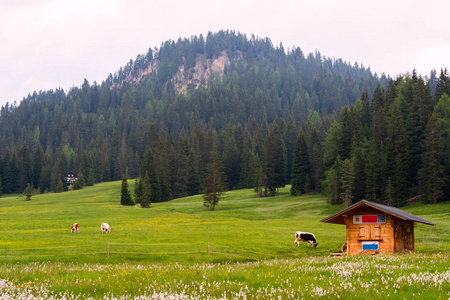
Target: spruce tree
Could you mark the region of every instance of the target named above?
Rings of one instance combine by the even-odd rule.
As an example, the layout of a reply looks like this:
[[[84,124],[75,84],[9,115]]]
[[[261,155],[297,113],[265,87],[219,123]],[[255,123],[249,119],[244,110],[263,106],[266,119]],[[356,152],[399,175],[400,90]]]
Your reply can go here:
[[[354,149],[352,157],[354,179],[352,185],[352,204],[364,199],[366,194],[366,171],[365,162],[361,147],[359,146]]]
[[[276,195],[279,187],[285,187],[285,162],[284,147],[284,143],[282,139],[280,131],[277,124],[275,124],[269,134],[266,138],[264,145],[263,162],[263,171],[267,179],[269,192],[271,196]]]
[[[63,180],[58,179],[57,181],[56,188],[56,193],[59,193],[64,192],[64,185],[62,181]]]
[[[258,197],[265,197],[270,196],[268,189],[268,186],[267,177],[264,173],[258,159],[254,171],[255,171],[254,175],[255,189],[254,189],[257,194]]]
[[[146,173],[148,173],[150,179],[151,189],[151,202],[154,203],[161,202],[161,188],[159,176],[157,172],[156,165],[153,153],[151,147],[147,147],[143,157],[140,174],[141,178],[144,178]]]
[[[310,185],[311,171],[308,149],[303,131],[300,131],[295,145],[293,157],[291,179],[291,187],[290,191],[291,195],[301,195],[310,189]]]
[[[216,145],[211,152],[210,157],[210,161],[208,165],[206,179],[205,177],[204,196],[203,194],[204,202],[204,206],[208,207],[213,210],[223,196],[225,189],[225,181],[224,174],[222,170],[222,165],[219,154]]]
[[[89,170],[87,182],[87,186],[93,186],[95,182],[95,175],[94,170],[95,169],[91,168]]]
[[[26,188],[23,193],[24,196],[25,194],[26,199],[24,200],[28,201],[32,199],[31,198],[33,194],[34,191],[33,186],[31,183],[28,183]]]
[[[342,163],[342,177],[341,181],[342,185],[342,198],[346,206],[351,206],[353,197],[352,192],[352,187],[354,179],[355,174],[354,176],[353,164],[351,160],[349,159],[345,159]]]
[[[72,189],[75,190],[79,190],[83,188],[82,181],[81,179],[80,181],[80,178],[74,182],[73,185]]]
[[[128,185],[126,176],[123,176],[122,180],[121,193],[121,205],[126,205],[130,206],[134,205],[134,202],[131,197],[130,193],[128,189]]]
[[[143,193],[142,195],[141,208],[149,208],[151,204],[151,188],[150,179],[148,175],[148,173],[146,173],[142,183]]]
[[[419,174],[421,185],[421,190],[427,202],[435,204],[444,199],[450,197],[450,156],[449,152],[450,146],[450,97],[445,94],[441,98],[436,106],[428,124],[423,156],[423,166]]]
[[[135,203],[139,204],[142,202],[143,188],[143,181],[141,178],[137,178],[136,180],[135,178],[135,182],[134,193],[135,197],[134,199]],[[145,174],[148,175],[148,173]]]

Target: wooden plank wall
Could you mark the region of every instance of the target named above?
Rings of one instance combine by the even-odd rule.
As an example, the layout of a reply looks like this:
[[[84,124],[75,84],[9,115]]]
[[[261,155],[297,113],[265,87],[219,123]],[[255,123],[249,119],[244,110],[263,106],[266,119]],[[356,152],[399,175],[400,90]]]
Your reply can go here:
[[[380,214],[381,212],[369,209],[367,210],[361,210],[352,214],[347,216],[346,220],[347,236],[347,250],[350,255],[361,254],[363,241],[379,241],[379,253],[390,253],[395,251],[396,245],[396,241],[394,237],[394,218],[390,215],[386,215],[386,223],[368,224],[353,224],[353,215]],[[366,252],[370,255],[370,250]]]

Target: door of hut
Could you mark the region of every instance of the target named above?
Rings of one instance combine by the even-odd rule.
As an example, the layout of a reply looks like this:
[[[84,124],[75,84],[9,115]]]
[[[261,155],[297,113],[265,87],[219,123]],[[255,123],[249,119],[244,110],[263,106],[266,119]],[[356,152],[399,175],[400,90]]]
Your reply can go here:
[[[395,251],[398,252],[402,252],[410,250],[414,250],[413,229],[413,222],[409,223],[397,221],[395,223],[394,240],[395,238]]]
[[[381,238],[380,231],[380,224],[365,224],[363,225],[359,225],[360,233],[359,239],[362,240],[378,240]]]

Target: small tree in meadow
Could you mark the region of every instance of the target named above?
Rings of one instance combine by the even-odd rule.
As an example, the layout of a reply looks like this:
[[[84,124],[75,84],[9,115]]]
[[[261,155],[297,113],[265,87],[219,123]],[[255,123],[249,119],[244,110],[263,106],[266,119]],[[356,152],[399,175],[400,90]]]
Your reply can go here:
[[[30,201],[34,191],[33,186],[32,184],[28,183],[26,188],[23,193],[24,196],[25,194],[26,199],[24,200],[29,201]]]
[[[222,166],[218,151],[216,146],[215,145],[210,155],[211,155],[210,162],[207,168],[207,175],[205,180],[204,195],[203,194],[204,202],[204,206],[209,207],[212,211],[219,202],[222,197],[225,190],[225,176],[222,170]]]
[[[132,198],[128,189],[128,185],[126,176],[123,176],[122,180],[121,197],[121,205],[126,205],[130,206],[134,205],[134,202]]]
[[[76,180],[73,184],[73,190],[79,190],[83,188],[82,183],[82,181],[80,180]]]
[[[64,192],[64,185],[62,181],[63,180],[58,180],[56,188],[56,193],[59,193]]]

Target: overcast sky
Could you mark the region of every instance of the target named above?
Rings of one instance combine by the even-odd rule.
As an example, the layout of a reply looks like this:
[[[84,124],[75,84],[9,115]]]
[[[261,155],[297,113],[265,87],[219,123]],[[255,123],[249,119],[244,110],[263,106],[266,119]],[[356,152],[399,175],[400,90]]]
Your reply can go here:
[[[74,86],[80,86],[85,78],[91,83],[95,81],[100,83],[130,60],[169,39],[176,39],[228,29],[245,33],[249,37],[253,34],[262,38],[269,37],[275,46],[282,42],[285,48],[300,47],[305,55],[318,49],[325,57],[340,58],[347,62],[362,64],[378,74],[385,73],[393,77],[410,72],[415,68],[422,76],[428,75],[432,69],[450,68],[450,25],[449,21],[450,4],[448,0],[421,1],[411,0],[379,0],[375,1],[355,0],[295,0],[291,1],[245,0],[192,0],[188,1],[168,0],[0,0],[0,107],[9,102],[19,101],[33,91],[54,89],[60,87],[66,90]]]

